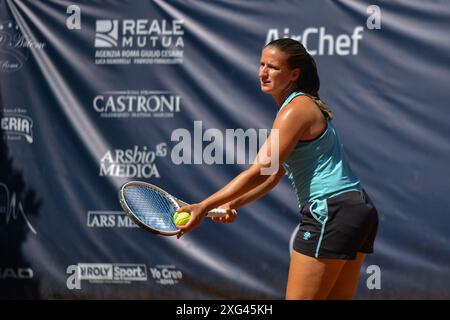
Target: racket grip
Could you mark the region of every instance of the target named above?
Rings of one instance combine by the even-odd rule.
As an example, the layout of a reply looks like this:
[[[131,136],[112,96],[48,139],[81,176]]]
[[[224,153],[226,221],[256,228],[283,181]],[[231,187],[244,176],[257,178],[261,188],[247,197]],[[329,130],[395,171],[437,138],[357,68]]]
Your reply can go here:
[[[217,209],[212,209],[212,210],[208,212],[207,217],[214,218],[218,217],[222,217],[226,215],[227,211],[226,209],[220,208],[215,208]],[[236,210],[234,209],[232,209],[233,213],[236,214]]]

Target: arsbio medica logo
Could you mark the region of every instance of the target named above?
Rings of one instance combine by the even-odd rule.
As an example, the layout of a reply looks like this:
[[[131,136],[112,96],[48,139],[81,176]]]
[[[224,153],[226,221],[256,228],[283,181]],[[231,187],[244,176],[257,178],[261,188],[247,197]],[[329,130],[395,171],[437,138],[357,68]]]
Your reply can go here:
[[[128,178],[161,178],[156,162],[157,159],[166,157],[167,153],[167,143],[159,143],[153,149],[148,146],[138,146],[136,145],[128,149],[117,149],[107,150],[100,160],[100,166],[99,175],[102,176],[121,177]]]
[[[95,63],[99,65],[122,64],[179,64],[183,63],[184,49],[184,37],[183,21],[174,19],[173,20],[159,19],[127,19],[121,20],[117,19],[107,20],[103,19],[96,21],[95,30]]]
[[[121,90],[119,91],[110,91],[101,93],[94,97],[92,105],[95,111],[103,118],[155,118],[159,119],[166,118],[174,118],[175,114],[180,112],[181,97],[179,95],[166,91],[140,90]]]

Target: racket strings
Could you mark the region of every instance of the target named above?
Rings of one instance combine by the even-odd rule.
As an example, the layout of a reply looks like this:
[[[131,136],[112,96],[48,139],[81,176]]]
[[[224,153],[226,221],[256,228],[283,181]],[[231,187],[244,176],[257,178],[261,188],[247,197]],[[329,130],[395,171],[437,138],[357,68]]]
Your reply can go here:
[[[177,208],[173,202],[164,195],[155,190],[147,189],[149,188],[134,186],[136,187],[131,186],[125,189],[125,196],[127,200],[127,204],[135,215],[141,221],[152,228],[159,231],[172,232],[177,230],[172,218]]]

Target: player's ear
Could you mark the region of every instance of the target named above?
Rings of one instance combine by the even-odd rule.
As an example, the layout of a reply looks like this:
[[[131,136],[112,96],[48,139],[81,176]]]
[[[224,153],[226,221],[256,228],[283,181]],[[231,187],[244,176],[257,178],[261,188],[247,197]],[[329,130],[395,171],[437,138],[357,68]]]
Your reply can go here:
[[[294,68],[293,70],[292,68],[291,75],[291,81],[293,82],[297,82],[300,77],[301,72],[300,68]]]

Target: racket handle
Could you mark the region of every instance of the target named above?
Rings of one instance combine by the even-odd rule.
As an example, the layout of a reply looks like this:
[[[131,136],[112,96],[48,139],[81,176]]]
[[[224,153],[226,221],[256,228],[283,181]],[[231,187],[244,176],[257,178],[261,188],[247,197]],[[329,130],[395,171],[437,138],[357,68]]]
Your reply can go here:
[[[221,208],[217,208],[208,212],[207,217],[213,218],[220,217],[224,217],[226,215],[227,211],[226,209]],[[236,214],[236,210],[234,209],[232,209],[233,213]]]

